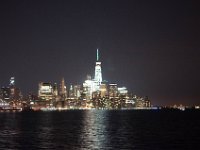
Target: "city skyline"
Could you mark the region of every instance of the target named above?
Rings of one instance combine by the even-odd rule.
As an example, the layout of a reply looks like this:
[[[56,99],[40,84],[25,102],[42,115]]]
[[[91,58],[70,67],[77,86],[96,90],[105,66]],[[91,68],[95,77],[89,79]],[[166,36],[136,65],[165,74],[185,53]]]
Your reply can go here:
[[[78,3],[61,1],[58,4],[53,1],[17,1],[0,1],[0,16],[2,19],[0,26],[0,47],[1,51],[0,62],[1,73],[0,82],[1,86],[8,85],[9,78],[13,76],[16,77],[16,85],[21,88],[23,93],[27,93],[31,91],[37,94],[38,82],[43,81],[59,82],[63,76],[68,84],[74,84],[83,83],[88,72],[93,76],[95,61],[95,49],[100,49],[103,66],[102,73],[104,79],[115,82],[128,88],[130,92],[144,96],[149,96],[153,104],[160,105],[182,104],[189,105],[198,105],[200,97],[199,93],[200,89],[198,85],[200,72],[199,52],[199,16],[197,2],[193,1],[170,2],[166,1],[159,2],[155,1],[151,2],[146,1],[142,2],[136,1],[111,1],[107,2],[99,1],[86,1]]]
[[[137,109],[144,109],[148,110],[153,109],[158,109],[162,107],[152,105],[151,100],[146,96],[139,96],[128,91],[128,90],[125,86],[119,87],[118,83],[114,83],[110,81],[103,80],[102,75],[102,70],[101,63],[99,55],[99,51],[97,48],[96,53],[96,62],[94,72],[94,77],[88,74],[84,82],[76,85],[70,84],[70,88],[67,88],[66,84],[64,77],[62,78],[60,83],[44,82],[39,82],[38,87],[38,94],[30,93],[24,97],[20,89],[15,82],[15,77],[11,77],[9,86],[1,87],[0,92],[0,109],[3,111],[19,111],[23,110],[46,111],[65,110],[76,109],[105,109],[110,110]],[[186,108],[185,106],[181,105],[173,107],[173,108],[182,110]],[[191,109],[193,106],[186,107]],[[195,105],[195,109],[198,107]]]

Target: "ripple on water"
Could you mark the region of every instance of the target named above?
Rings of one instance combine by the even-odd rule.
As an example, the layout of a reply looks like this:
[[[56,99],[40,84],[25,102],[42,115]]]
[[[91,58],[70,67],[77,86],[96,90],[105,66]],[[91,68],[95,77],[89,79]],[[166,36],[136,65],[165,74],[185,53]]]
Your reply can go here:
[[[0,127],[0,149],[193,149],[199,143],[200,139],[199,132],[200,134],[200,121],[196,119],[200,112],[181,112],[145,111],[115,111],[97,110],[87,111],[83,110],[81,111],[51,112],[43,112],[21,113],[12,114],[7,113],[6,115],[0,114],[0,120],[2,120]]]

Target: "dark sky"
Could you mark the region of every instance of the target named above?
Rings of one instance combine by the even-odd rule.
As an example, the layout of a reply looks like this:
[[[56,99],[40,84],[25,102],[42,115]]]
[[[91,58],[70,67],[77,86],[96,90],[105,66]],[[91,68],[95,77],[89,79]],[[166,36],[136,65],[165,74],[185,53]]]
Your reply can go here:
[[[23,93],[27,93],[30,91],[37,92],[39,81],[54,82],[59,82],[63,76],[68,84],[81,84],[84,80],[87,74],[94,75],[95,57],[96,49],[99,48],[102,63],[103,79],[113,82],[117,82],[121,86],[126,86],[132,92],[140,96],[144,96],[148,95],[154,105],[185,104],[200,104],[200,12],[199,10],[200,6],[197,1],[190,0],[186,1],[166,0],[149,1],[137,0],[82,0],[78,1],[58,0],[35,0],[31,1],[25,0],[0,0],[0,7],[0,86],[7,85],[11,76],[15,76],[17,86],[21,88]]]

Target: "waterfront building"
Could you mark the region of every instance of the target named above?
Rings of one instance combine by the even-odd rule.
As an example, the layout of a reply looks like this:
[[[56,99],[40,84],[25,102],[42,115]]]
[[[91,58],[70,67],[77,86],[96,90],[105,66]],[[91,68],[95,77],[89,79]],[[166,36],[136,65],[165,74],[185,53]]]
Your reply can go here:
[[[140,108],[144,108],[145,106],[145,99],[142,97],[137,97],[135,103],[135,107]]]
[[[53,99],[53,89],[51,83],[47,82],[40,82],[38,86],[39,86],[38,95],[39,98],[45,100],[49,100]]]
[[[0,99],[6,102],[9,102],[17,100],[21,100],[22,98],[21,90],[15,86],[15,78],[13,77],[10,78],[9,86],[3,86],[0,90]]]
[[[118,89],[117,84],[113,83],[111,84],[109,84],[109,98],[114,98],[118,97]]]
[[[11,101],[10,100],[10,95],[11,91],[10,93],[10,87],[2,87],[1,90],[0,94],[1,92],[1,99],[7,102]]]
[[[148,97],[147,95],[144,100],[145,100],[145,107],[151,107],[151,102]]]
[[[59,96],[60,94],[61,98],[64,98],[64,100],[67,96],[67,90],[64,78],[62,78],[60,86]]]
[[[126,87],[118,87],[118,96],[123,96],[124,97],[128,96],[128,91]]]

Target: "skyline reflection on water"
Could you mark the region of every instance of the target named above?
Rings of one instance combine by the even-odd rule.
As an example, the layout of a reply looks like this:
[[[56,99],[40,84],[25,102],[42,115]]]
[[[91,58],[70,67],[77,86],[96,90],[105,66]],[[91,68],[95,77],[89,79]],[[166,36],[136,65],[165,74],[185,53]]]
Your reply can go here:
[[[105,130],[107,122],[106,117],[107,114],[106,111],[98,111],[98,113],[94,112],[96,111],[94,110],[90,111],[87,111],[84,113],[83,126],[81,133],[81,139],[84,146],[81,148],[90,149],[97,149],[105,147],[105,141],[109,140],[106,135],[107,135]]]
[[[190,149],[195,147],[199,143],[200,139],[199,132],[200,134],[200,122],[197,118],[200,113],[199,111],[190,111],[186,112],[176,111],[169,112],[159,111],[138,111],[90,110],[69,110],[71,111],[59,112],[33,112],[11,113],[0,113],[0,149]]]

